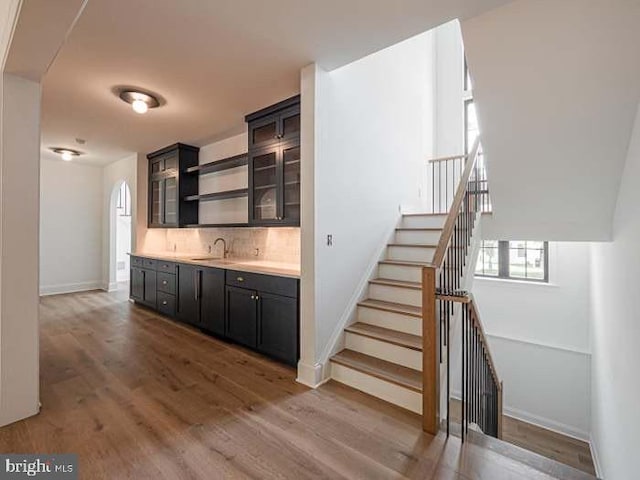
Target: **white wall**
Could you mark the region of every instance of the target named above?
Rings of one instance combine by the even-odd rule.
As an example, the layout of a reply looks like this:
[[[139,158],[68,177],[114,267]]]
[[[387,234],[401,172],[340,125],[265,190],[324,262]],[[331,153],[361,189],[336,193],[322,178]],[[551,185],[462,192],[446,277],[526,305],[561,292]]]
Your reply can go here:
[[[637,300],[640,289],[640,250],[638,246],[640,235],[640,217],[637,212],[640,201],[640,191],[636,183],[640,177],[640,107],[636,115],[634,131],[629,148],[620,189],[613,226],[613,243],[592,244],[592,293],[593,305],[592,328],[592,439],[602,476],[609,480],[628,480],[637,478],[640,467],[640,457],[637,453],[639,443],[637,433],[640,429],[640,410],[637,405],[640,394],[640,377],[637,372],[640,361],[640,317]]]
[[[549,243],[549,284],[475,278],[473,290],[499,374],[505,385],[504,395],[505,411],[509,415],[586,440],[589,436],[590,347],[589,342],[590,288],[589,245],[584,243]]]
[[[322,101],[317,104],[316,123],[314,171],[312,176],[303,175],[303,183],[313,181],[314,212],[303,211],[303,243],[310,241],[304,232],[305,224],[312,223],[315,229],[314,246],[303,245],[303,263],[307,252],[314,251],[314,261],[315,329],[316,361],[326,358],[333,341],[349,319],[366,283],[368,274],[375,264],[396,224],[402,209],[420,209],[423,202],[425,169],[424,160],[433,153],[433,34],[425,33],[314,79],[323,83],[316,91],[322,91]],[[303,290],[303,315],[310,315],[304,304],[308,300]],[[333,235],[333,246],[327,246],[327,235]],[[316,215],[310,222],[304,216]],[[311,200],[303,193],[304,201]]]
[[[78,163],[42,159],[40,169],[40,292],[44,295],[102,288],[102,195],[103,169],[99,167],[87,166]]]
[[[117,191],[123,180],[128,184],[131,192],[132,211],[131,224],[131,248],[135,251],[136,243],[136,234],[135,229],[138,213],[136,208],[137,202],[137,155],[132,155],[108,165],[102,170],[101,207],[103,213],[100,234],[102,239],[101,262],[101,288],[111,291],[117,288],[117,278],[116,263],[117,253],[116,224],[117,220],[115,207],[117,196]]]
[[[0,139],[0,273],[0,426],[36,414],[39,409],[38,286],[39,202],[40,84],[4,73],[0,85],[1,94]]]
[[[473,78],[474,94],[489,171],[490,186],[494,215],[485,221],[484,230],[504,239],[541,238],[563,241],[588,241],[609,240],[614,207],[637,102],[640,97],[640,56],[636,53],[640,40],[640,2],[625,0],[518,0],[462,22],[462,28],[467,58]]]

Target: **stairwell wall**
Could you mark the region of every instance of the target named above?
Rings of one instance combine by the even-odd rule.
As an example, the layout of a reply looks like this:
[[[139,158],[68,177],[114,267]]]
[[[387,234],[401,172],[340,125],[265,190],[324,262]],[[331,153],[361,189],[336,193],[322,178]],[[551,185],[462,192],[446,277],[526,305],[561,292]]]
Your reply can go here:
[[[304,359],[305,325],[314,325],[315,362],[327,357],[336,335],[349,321],[358,300],[366,287],[363,277],[378,260],[381,246],[385,245],[403,210],[421,210],[423,201],[426,174],[425,159],[433,153],[433,106],[434,90],[433,33],[427,32],[321,76],[311,76],[310,81],[324,83],[313,91],[322,92],[322,100],[316,107],[322,110],[322,125],[308,123],[308,128],[316,128],[313,168],[313,211],[303,211],[302,260],[303,266],[302,299],[302,355]],[[312,225],[315,233],[312,240],[307,237],[305,225]],[[305,78],[303,74],[303,110],[305,103]],[[303,140],[306,133],[303,113]],[[306,304],[313,301],[315,308]]]
[[[637,246],[640,235],[640,217],[637,212],[640,201],[640,191],[637,186],[637,180],[640,176],[640,108],[638,108],[632,137],[624,170],[613,223],[613,242],[592,244],[591,250],[592,270],[592,378],[591,401],[592,423],[592,447],[600,476],[612,480],[637,478],[640,467],[640,456],[635,454],[638,445],[637,432],[640,427],[640,411],[637,406],[640,395],[640,382],[638,378],[640,327],[637,299],[640,286],[640,251]]]

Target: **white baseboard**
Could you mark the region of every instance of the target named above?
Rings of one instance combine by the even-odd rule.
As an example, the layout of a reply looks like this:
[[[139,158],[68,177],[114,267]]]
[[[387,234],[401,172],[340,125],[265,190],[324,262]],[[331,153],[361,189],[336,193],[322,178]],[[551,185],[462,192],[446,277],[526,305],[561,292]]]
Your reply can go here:
[[[597,444],[594,439],[592,435],[590,435],[589,442],[590,451],[594,466],[597,477],[601,479],[604,477],[598,452]]]
[[[106,291],[107,292],[113,292],[117,290],[118,290],[118,282],[112,282],[108,283],[104,283],[102,284],[101,289]]]
[[[583,430],[551,419],[510,407],[503,406],[503,415],[552,431],[556,433],[588,443],[590,443],[590,434]],[[461,391],[452,391],[451,397],[461,401]]]
[[[298,375],[296,381],[311,388],[317,388],[328,380],[324,374],[324,370],[323,365],[319,363],[315,364],[308,364],[300,360],[297,365]]]
[[[45,296],[79,292],[86,291],[104,289],[103,283],[97,280],[95,281],[66,284],[52,285],[44,286],[40,286],[40,296]]]

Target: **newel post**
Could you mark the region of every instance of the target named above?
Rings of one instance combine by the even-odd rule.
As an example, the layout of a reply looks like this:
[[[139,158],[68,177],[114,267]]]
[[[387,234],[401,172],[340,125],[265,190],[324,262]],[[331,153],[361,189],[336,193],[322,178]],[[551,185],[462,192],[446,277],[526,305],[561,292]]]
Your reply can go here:
[[[439,429],[439,350],[440,346],[439,337],[439,323],[436,312],[436,267],[423,267],[422,274],[422,336],[423,340],[422,351],[423,358],[422,367],[423,387],[422,394],[423,398],[422,407],[423,431],[435,435]]]

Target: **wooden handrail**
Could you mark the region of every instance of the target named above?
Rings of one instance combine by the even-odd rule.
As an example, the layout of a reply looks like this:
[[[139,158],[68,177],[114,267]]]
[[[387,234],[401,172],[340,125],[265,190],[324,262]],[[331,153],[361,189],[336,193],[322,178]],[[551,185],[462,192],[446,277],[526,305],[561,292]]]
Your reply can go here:
[[[428,163],[437,163],[449,161],[454,160],[463,159],[467,157],[467,155],[465,154],[459,154],[461,155],[456,155],[452,156],[442,157],[431,159],[428,160]]]
[[[432,262],[437,268],[441,267],[444,260],[447,248],[454,230],[455,225],[458,214],[465,196],[467,185],[475,164],[480,142],[479,136],[474,143],[470,154],[466,163],[465,168],[461,176],[457,190],[445,222],[441,236],[435,253]]]

